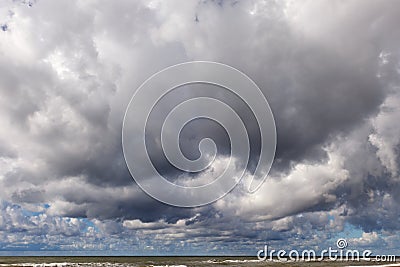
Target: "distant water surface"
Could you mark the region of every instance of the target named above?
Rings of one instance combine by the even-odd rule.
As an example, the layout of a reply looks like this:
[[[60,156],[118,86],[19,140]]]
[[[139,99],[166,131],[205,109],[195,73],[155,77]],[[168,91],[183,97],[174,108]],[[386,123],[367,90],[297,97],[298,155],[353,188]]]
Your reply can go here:
[[[163,267],[185,267],[198,266],[202,267],[213,266],[213,267],[220,266],[245,267],[250,266],[298,266],[302,267],[309,266],[363,266],[380,265],[375,262],[331,262],[327,261],[319,262],[288,262],[266,261],[260,262],[254,257],[0,257],[0,267],[83,267]],[[385,265],[381,262],[381,266],[400,266],[399,261],[396,265],[392,263]]]

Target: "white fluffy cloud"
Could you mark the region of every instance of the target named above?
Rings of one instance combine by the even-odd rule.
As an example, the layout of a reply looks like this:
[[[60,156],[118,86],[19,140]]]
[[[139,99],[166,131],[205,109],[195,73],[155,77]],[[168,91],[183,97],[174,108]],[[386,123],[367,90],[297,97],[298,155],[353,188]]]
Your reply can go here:
[[[227,248],[228,241],[238,241],[234,251],[247,246],[249,240],[261,243],[267,240],[289,240],[298,245],[319,241],[317,237],[304,241],[301,237],[319,235],[327,241],[335,231],[342,231],[348,223],[365,231],[357,242],[386,242],[395,248],[397,242],[393,231],[398,231],[399,161],[400,127],[397,122],[400,113],[399,88],[399,3],[394,1],[301,1],[117,1],[38,1],[10,1],[0,4],[0,172],[0,197],[3,202],[0,219],[0,233],[5,247],[22,237],[27,244],[40,244],[48,242],[56,247],[61,234],[71,239],[58,247],[97,249],[109,248],[120,237],[126,236],[115,249],[128,247],[131,241],[139,248],[154,248],[164,238],[189,250],[204,246],[204,242],[212,242],[215,250]],[[278,151],[271,175],[257,194],[247,195],[239,187],[226,197],[210,206],[194,209],[179,209],[160,204],[143,193],[133,182],[126,168],[121,149],[121,128],[124,111],[135,89],[149,76],[165,67],[189,60],[211,60],[229,64],[243,71],[256,81],[269,100],[276,119],[278,134]],[[223,168],[224,156],[220,156],[212,171],[206,173],[201,177],[208,179]],[[103,237],[109,241],[98,242]]]

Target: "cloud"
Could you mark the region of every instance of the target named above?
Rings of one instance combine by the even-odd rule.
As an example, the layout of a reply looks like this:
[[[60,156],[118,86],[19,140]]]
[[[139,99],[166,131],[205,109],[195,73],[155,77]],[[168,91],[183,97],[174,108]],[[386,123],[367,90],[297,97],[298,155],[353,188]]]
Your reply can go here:
[[[390,172],[392,176],[397,177],[398,175],[398,150],[400,142],[400,135],[399,128],[395,124],[396,118],[400,117],[399,116],[399,107],[398,109],[400,103],[398,94],[394,95],[390,95],[381,106],[379,115],[375,118],[372,123],[374,127],[374,132],[369,137],[370,142],[378,149],[377,154],[383,166]]]
[[[379,236],[376,232],[366,233],[364,232],[360,238],[351,241],[357,244],[366,245],[376,242],[379,238]]]
[[[256,242],[287,240],[299,246],[328,240],[334,231],[343,231],[348,224],[361,228],[365,234],[359,239],[396,245],[397,240],[392,233],[400,228],[398,221],[399,187],[399,102],[399,21],[397,1],[348,1],[301,1],[183,1],[119,1],[115,3],[104,1],[41,1],[30,3],[11,1],[0,5],[0,25],[7,25],[7,31],[0,31],[0,181],[3,204],[0,219],[2,242],[11,244],[23,237],[26,243],[57,245],[60,235],[67,236],[69,241],[59,247],[72,250],[76,240],[83,243],[74,248],[103,249],[112,247],[112,242],[131,233],[138,248],[157,247],[163,239],[177,247],[170,249],[206,249],[203,242],[211,242],[210,250],[226,250],[232,242],[238,242],[231,250],[250,249],[249,240]],[[270,104],[276,120],[278,139],[276,159],[270,177],[255,195],[244,194],[242,184],[230,194],[212,205],[194,209],[173,208],[153,200],[138,188],[131,178],[124,161],[121,148],[121,129],[124,112],[135,89],[151,75],[165,67],[190,60],[210,60],[232,65],[250,76],[262,90]],[[198,155],[197,145],[201,138],[211,136],[216,140],[219,152],[213,169],[197,176],[182,174],[168,164],[156,144],[150,140],[151,151],[158,168],[173,179],[182,178],[184,182],[199,182],[221,171],[230,147],[221,128],[207,121],[198,121],[182,132],[182,151],[191,158]],[[205,93],[226,101],[245,118],[252,140],[251,162],[248,168],[248,176],[254,166],[259,148],[258,132],[254,119],[241,101],[228,94],[216,92],[214,88],[203,88],[199,94],[194,88],[185,88],[166,97],[151,118],[151,135],[155,140],[165,112],[187,98]],[[128,248],[132,240],[125,238],[115,249]],[[43,228],[50,233],[46,240],[40,239],[44,232]],[[110,241],[96,245],[102,237]],[[317,233],[322,237],[304,240]],[[26,211],[41,213],[27,216]],[[383,237],[373,239],[372,232]]]

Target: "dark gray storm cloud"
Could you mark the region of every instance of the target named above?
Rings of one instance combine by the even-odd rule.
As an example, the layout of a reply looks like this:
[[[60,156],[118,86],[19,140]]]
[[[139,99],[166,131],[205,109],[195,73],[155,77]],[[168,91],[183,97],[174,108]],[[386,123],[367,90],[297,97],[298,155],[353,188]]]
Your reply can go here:
[[[87,232],[87,239],[93,242],[105,236],[135,234],[149,237],[140,246],[151,246],[150,241],[159,242],[160,234],[172,242],[186,240],[194,244],[210,240],[217,247],[226,242],[238,242],[238,246],[246,246],[247,240],[297,240],[318,231],[327,239],[336,231],[341,231],[349,224],[366,232],[354,243],[383,242],[396,245],[394,232],[400,229],[398,218],[399,192],[400,101],[399,84],[400,3],[396,1],[191,1],[180,2],[146,1],[42,1],[32,3],[11,1],[0,4],[0,25],[7,25],[7,31],[0,31],[0,191],[1,209],[0,232],[5,238],[8,232],[27,231],[31,242],[41,243],[35,237],[44,223],[56,236],[65,231],[81,241]],[[278,140],[276,158],[269,178],[259,192],[253,195],[246,195],[240,186],[223,199],[209,206],[195,209],[180,209],[159,203],[142,192],[131,178],[122,155],[121,130],[124,112],[136,88],[151,75],[168,66],[191,60],[209,60],[228,64],[242,71],[255,81],[268,99],[276,121]],[[230,149],[225,132],[218,124],[204,120],[195,121],[183,129],[180,142],[184,154],[189,158],[199,157],[198,142],[205,137],[211,137],[216,141],[219,153],[213,168],[197,175],[180,173],[167,162],[158,143],[159,131],[167,111],[186,99],[197,96],[211,96],[228,102],[243,118],[250,134],[252,147],[249,173],[253,170],[259,154],[259,131],[253,115],[240,99],[215,86],[196,85],[179,88],[163,98],[149,118],[147,142],[154,165],[173,180],[178,177],[206,179],[222,171]],[[28,220],[22,209],[43,214]],[[7,238],[18,239],[20,235],[14,234]],[[376,237],[378,231],[386,231],[384,235]],[[94,225],[88,228],[86,219]]]

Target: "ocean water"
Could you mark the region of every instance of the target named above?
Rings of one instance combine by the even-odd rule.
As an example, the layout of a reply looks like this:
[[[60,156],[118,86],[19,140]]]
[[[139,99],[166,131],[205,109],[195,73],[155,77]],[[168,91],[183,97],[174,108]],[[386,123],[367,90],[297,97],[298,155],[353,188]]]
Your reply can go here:
[[[250,266],[299,266],[303,267],[308,266],[395,266],[400,266],[400,262],[388,264],[378,264],[375,262],[332,262],[328,261],[318,262],[297,262],[259,261],[254,257],[0,257],[0,267],[83,267],[158,267],[177,267],[202,266],[204,267],[211,266],[215,267],[220,266],[245,267]]]

